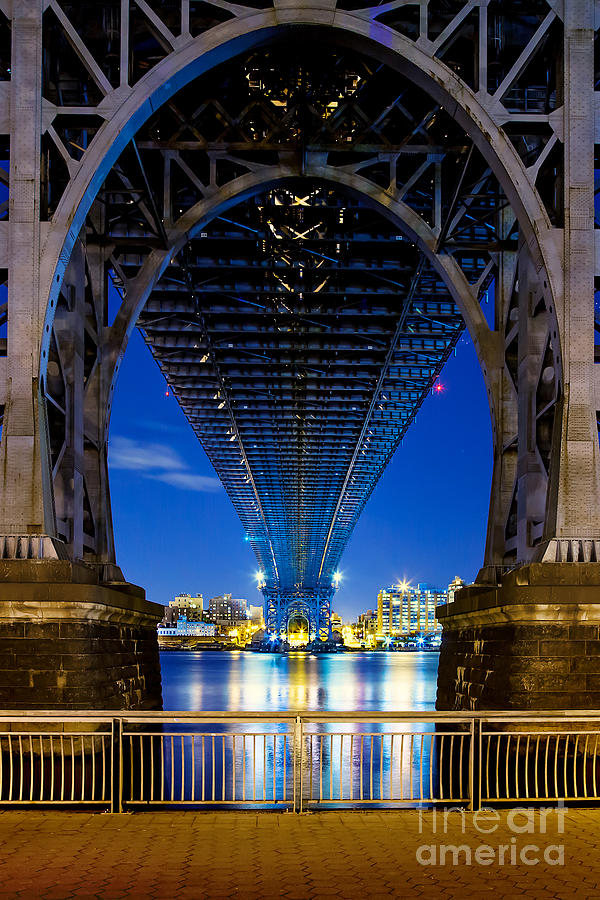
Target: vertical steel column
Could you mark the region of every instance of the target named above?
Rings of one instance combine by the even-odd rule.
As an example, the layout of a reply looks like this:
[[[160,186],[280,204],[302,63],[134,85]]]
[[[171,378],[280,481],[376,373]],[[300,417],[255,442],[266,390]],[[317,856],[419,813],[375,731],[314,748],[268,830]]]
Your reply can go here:
[[[524,562],[530,560],[533,543],[533,527],[535,523],[543,523],[545,517],[547,492],[547,477],[537,449],[536,424],[536,395],[547,327],[547,313],[536,308],[540,293],[537,274],[526,245],[522,244],[520,248],[517,274],[518,282],[517,292],[518,352],[517,363],[518,417],[517,486],[517,561]]]
[[[44,420],[43,409],[39,410],[39,353],[42,323],[46,308],[40,309],[39,290],[39,263],[41,251],[40,196],[40,167],[42,82],[42,0],[20,0],[13,5],[10,128],[10,195],[8,233],[8,325],[7,396],[0,455],[0,533],[30,533],[53,532],[53,524],[50,520],[52,508],[50,476],[47,452],[40,439],[40,421]]]
[[[492,424],[494,457],[484,565],[481,580],[496,581],[496,567],[506,564],[507,546],[507,522],[513,496],[516,474],[518,413],[517,406],[517,390],[507,366],[506,354],[508,346],[515,339],[513,330],[518,330],[518,323],[509,321],[511,299],[515,282],[517,256],[515,252],[505,249],[498,255],[497,268],[494,289],[494,336],[496,340],[496,353],[491,355],[496,367],[488,373],[493,395],[493,407],[495,414]],[[509,232],[515,219],[511,209],[501,212],[498,228],[504,239]]]
[[[565,410],[560,457],[560,474],[556,515],[556,537],[561,538],[600,537],[600,459],[596,423],[595,378],[593,341],[595,250],[594,215],[594,3],[590,0],[568,0],[564,5],[565,45],[564,99],[565,197],[564,250],[564,304],[559,324],[562,338],[565,373]]]

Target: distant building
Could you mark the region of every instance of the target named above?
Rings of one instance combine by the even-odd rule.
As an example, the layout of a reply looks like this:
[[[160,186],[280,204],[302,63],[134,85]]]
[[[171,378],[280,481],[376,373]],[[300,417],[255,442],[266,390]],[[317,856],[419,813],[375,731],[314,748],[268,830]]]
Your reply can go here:
[[[184,609],[203,610],[203,594],[197,594],[194,598],[188,593],[182,593],[169,602],[169,607],[173,608]]]
[[[336,613],[332,613],[330,619],[331,625],[331,629],[339,631],[341,633],[343,622],[342,617]]]
[[[436,606],[447,604],[448,593],[426,584],[418,584],[415,588],[404,583],[383,589],[378,593],[377,624],[377,634],[382,637],[395,636],[425,635],[441,631],[441,626],[435,619]]]
[[[161,625],[168,627],[174,627],[179,617],[181,610],[185,610],[189,620],[201,620],[203,616],[203,598],[202,594],[197,594],[194,598],[188,593],[182,593],[169,602],[169,606],[165,607],[165,611]]]
[[[207,617],[209,620],[219,626],[243,623],[247,622],[248,616],[248,605],[246,599],[240,599],[232,598],[232,594],[228,593],[210,599]]]
[[[356,636],[359,643],[364,643],[368,646],[374,646],[377,627],[377,614],[372,610],[367,610],[367,612],[359,615],[356,624]]]
[[[248,618],[253,626],[257,626],[260,628],[264,628],[264,611],[262,605],[248,605]]]
[[[465,582],[457,575],[456,575],[453,580],[448,587],[448,603],[454,602],[454,596],[456,591],[461,588],[465,586]]]
[[[185,636],[208,637],[214,637],[216,633],[216,625],[200,621],[188,621],[187,617],[185,613],[181,613],[174,625],[166,625],[160,624],[157,629],[159,637],[181,637]]]

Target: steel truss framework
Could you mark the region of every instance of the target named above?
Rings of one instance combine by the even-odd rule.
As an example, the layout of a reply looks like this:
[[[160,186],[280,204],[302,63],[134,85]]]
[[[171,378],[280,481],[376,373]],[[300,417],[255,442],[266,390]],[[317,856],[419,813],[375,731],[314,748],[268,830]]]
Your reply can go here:
[[[102,566],[104,578],[117,578],[107,473],[108,426],[115,381],[128,336],[137,323],[233,501],[259,562],[271,628],[280,628],[294,604],[312,608],[311,628],[326,636],[337,563],[366,501],[466,325],[475,343],[489,395],[494,441],[494,465],[484,573],[536,559],[599,559],[600,515],[593,336],[594,223],[593,218],[593,3],[587,2],[449,0],[369,6],[353,0],[272,9],[269,3],[106,1],[92,4],[27,0],[13,8],[4,0],[0,36],[1,98],[5,107],[8,200],[0,209],[6,275],[3,462],[4,555],[35,555],[43,545],[27,535],[50,535],[55,552]],[[115,316],[108,307],[111,281],[122,299]],[[494,312],[487,323],[479,302],[491,293]]]

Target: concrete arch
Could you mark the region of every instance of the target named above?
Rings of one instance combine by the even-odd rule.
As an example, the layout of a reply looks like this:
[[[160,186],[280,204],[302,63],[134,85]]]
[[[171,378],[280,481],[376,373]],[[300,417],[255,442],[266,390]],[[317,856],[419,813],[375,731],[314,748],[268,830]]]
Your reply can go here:
[[[330,29],[339,43],[348,43],[410,76],[412,80],[440,102],[472,138],[498,178],[518,219],[536,267],[545,269],[557,312],[562,308],[562,272],[547,213],[512,144],[476,95],[441,61],[429,56],[412,41],[364,15],[333,9],[331,2],[315,0],[312,6],[285,6],[240,16],[214,28],[174,51],[139,81],[123,99],[120,90],[108,96],[103,104],[109,116],[61,199],[45,242],[40,283],[40,303],[47,306],[45,325],[52,325],[54,307],[66,265],[90,207],[108,172],[124,148],[148,117],[179,89],[211,68],[243,51],[268,43],[293,25]],[[49,330],[44,329],[39,374],[44,374]]]

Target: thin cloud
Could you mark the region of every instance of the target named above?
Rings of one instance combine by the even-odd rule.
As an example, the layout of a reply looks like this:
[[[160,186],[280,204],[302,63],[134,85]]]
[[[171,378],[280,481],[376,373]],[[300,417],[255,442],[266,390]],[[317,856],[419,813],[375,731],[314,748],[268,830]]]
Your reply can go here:
[[[157,422],[150,419],[138,419],[133,423],[137,428],[141,428],[150,431],[154,434],[160,432],[179,435],[180,436],[186,433],[189,433],[189,426],[183,425],[181,426],[174,424],[162,422]]]
[[[221,485],[217,478],[197,475],[192,472],[163,472],[155,474],[148,474],[146,477],[165,482],[175,487],[187,490],[205,492],[213,492],[219,490]]]
[[[195,474],[177,452],[167,445],[157,443],[145,444],[124,436],[116,436],[110,441],[109,462],[111,468],[137,472],[144,477],[164,482],[176,488],[189,491],[210,492],[219,491],[221,484],[217,478]]]
[[[184,470],[188,467],[173,449],[163,444],[143,444],[126,437],[116,436],[110,443],[109,459],[112,467],[121,469],[141,471],[149,471],[157,469]]]

